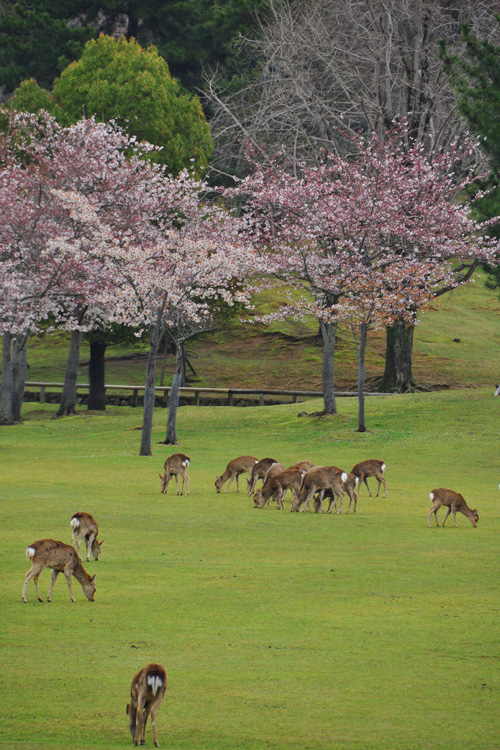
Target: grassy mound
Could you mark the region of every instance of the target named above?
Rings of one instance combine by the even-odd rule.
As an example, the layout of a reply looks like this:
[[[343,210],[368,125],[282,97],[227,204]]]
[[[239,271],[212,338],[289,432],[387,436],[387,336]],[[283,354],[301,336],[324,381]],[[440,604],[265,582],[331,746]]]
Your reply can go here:
[[[57,420],[51,418],[56,408],[25,404],[23,425],[0,428],[2,535],[2,715],[0,747],[27,750],[67,748],[123,748],[132,746],[125,713],[132,676],[149,661],[161,662],[169,674],[169,688],[157,718],[160,746],[177,750],[296,750],[413,750],[417,748],[485,750],[499,746],[498,603],[500,516],[498,482],[498,411],[500,403],[490,388],[370,399],[367,406],[368,433],[356,434],[356,401],[341,399],[339,416],[324,418],[297,417],[297,404],[248,409],[183,407],[179,414],[179,450],[191,456],[189,498],[161,494],[158,473],[172,449],[157,443],[164,438],[165,410],[155,411],[154,457],[139,457],[140,411],[124,407]],[[305,458],[350,469],[355,462],[372,457],[386,461],[387,499],[371,497],[362,488],[356,515],[291,514],[289,497],[284,511],[256,510],[244,492],[216,495],[213,481],[230,459],[247,452],[260,458],[270,454],[287,465]],[[31,581],[26,605],[20,599],[28,564],[24,548],[39,538],[50,537],[70,542],[70,518],[75,511],[88,511],[97,518],[104,544],[100,562],[83,563],[88,572],[97,573],[96,602],[89,603],[75,580],[75,605],[60,575],[49,604],[38,602]],[[476,529],[461,515],[457,527],[427,528],[430,489],[442,486],[458,490],[481,515]],[[51,576],[46,569],[40,577],[41,592],[47,593]],[[150,726],[145,741],[153,746]]]

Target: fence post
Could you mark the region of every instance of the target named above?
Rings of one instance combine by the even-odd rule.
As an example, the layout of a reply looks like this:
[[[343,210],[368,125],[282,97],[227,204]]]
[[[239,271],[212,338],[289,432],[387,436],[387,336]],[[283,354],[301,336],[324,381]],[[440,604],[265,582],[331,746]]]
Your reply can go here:
[[[227,402],[228,406],[232,406],[232,400],[233,394],[231,390],[228,390],[228,398]]]
[[[259,394],[260,405],[263,406],[265,405],[264,394],[262,393]]]

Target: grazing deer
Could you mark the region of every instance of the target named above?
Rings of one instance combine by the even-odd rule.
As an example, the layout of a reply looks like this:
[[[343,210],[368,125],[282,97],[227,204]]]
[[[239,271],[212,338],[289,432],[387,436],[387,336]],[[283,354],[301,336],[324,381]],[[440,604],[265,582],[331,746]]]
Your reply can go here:
[[[310,510],[310,500],[316,492],[320,491],[320,508],[323,497],[323,491],[330,488],[336,496],[342,497],[343,493],[342,485],[347,479],[347,473],[338,467],[334,466],[320,466],[312,469],[305,474],[298,497],[293,499],[291,511],[294,512],[304,511],[301,507],[304,503],[308,510]]]
[[[455,527],[457,526],[456,519],[456,511],[460,512],[468,517],[473,527],[477,527],[477,523],[480,518],[476,509],[470,509],[466,503],[462,495],[449,489],[439,488],[430,492],[429,498],[433,504],[428,516],[428,526],[431,527],[431,517],[433,513],[438,527],[437,512],[441,506],[447,507],[447,512],[442,524],[443,528],[450,513],[453,513],[453,518]]]
[[[284,508],[284,499],[287,489],[291,491],[293,497],[296,497],[299,493],[303,478],[306,472],[296,467],[291,467],[283,471],[270,475],[265,484],[261,490],[257,491],[254,497],[254,503],[258,503],[258,508],[263,508],[269,504],[271,498],[277,499],[277,510]]]
[[[243,473],[247,473],[251,475],[252,470],[258,462],[258,459],[252,456],[241,456],[234,459],[228,463],[223,474],[220,476],[216,476],[215,485],[218,494],[224,485],[229,479],[229,483],[226,488],[225,493],[227,493],[234,479],[236,479],[237,491],[239,493],[239,476]]]
[[[73,530],[71,544],[74,544],[76,538],[77,547],[79,558],[83,561],[81,553],[81,540],[84,539],[86,546],[86,560],[90,563],[90,551],[93,557],[97,561],[100,554],[103,541],[99,542],[97,539],[98,531],[98,526],[93,516],[84,512],[78,512],[73,515],[71,519],[70,524]]]
[[[96,589],[95,575],[91,577],[84,569],[77,553],[73,547],[62,542],[51,539],[43,539],[35,542],[26,549],[26,558],[31,561],[32,566],[25,578],[22,597],[24,602],[27,602],[26,593],[29,580],[33,577],[39,601],[43,601],[40,595],[38,584],[38,579],[41,572],[46,566],[52,569],[51,584],[46,601],[51,602],[51,594],[59,573],[63,571],[68,584],[71,600],[76,601],[72,592],[71,579],[73,575],[79,582],[87,599],[93,602]]]
[[[189,480],[187,474],[187,468],[190,464],[190,459],[186,454],[180,453],[172,455],[166,459],[164,466],[164,475],[159,474],[161,481],[162,479],[161,489],[161,493],[166,494],[171,477],[174,476],[176,481],[177,495],[181,494],[182,495],[184,491],[184,484],[186,484],[186,497],[189,493]],[[182,481],[182,486],[180,494],[179,492],[179,483],[178,478],[180,474]]]
[[[250,496],[254,493],[256,485],[259,479],[264,479],[265,476],[270,467],[278,461],[272,458],[265,458],[258,461],[253,468],[251,474],[250,480],[247,479],[247,496],[251,497]]]
[[[145,745],[145,733],[147,720],[150,713],[155,747],[159,747],[156,730],[156,715],[161,704],[167,687],[167,675],[165,670],[160,664],[150,663],[138,672],[132,680],[131,689],[131,703],[127,705],[126,712],[129,717],[129,727],[135,746]]]
[[[267,492],[271,484],[272,478],[276,475],[284,471],[285,469],[284,465],[278,462],[274,462],[268,469],[263,479],[263,485],[261,489],[255,492],[253,499],[255,509],[256,508],[260,507],[260,501],[264,490]]]
[[[386,482],[383,474],[386,468],[385,462],[375,459],[369,459],[355,465],[350,472],[359,478],[359,488],[361,487],[361,483],[364,482],[371,498],[372,494],[368,485],[367,478],[373,476],[377,479],[378,484],[376,497],[378,497],[381,484],[384,486],[384,493],[383,497],[386,498]],[[356,493],[359,494],[359,489]]]
[[[304,460],[296,463],[292,466],[288,468],[297,468],[306,472],[310,471],[311,469],[315,467],[314,463],[308,460]]]
[[[342,495],[340,499],[340,506],[337,510],[337,497],[331,489],[324,490],[324,497],[320,499],[320,494],[318,491],[314,502],[315,512],[323,512],[323,499],[328,498],[329,502],[327,514],[331,513],[333,508],[335,509],[335,513],[338,514],[342,512],[344,497],[344,492],[347,492],[350,500],[347,512],[349,514],[352,504],[354,503],[353,513],[356,513],[357,503],[357,493],[356,491],[359,480],[356,476],[351,473],[347,473],[347,479],[342,484]]]

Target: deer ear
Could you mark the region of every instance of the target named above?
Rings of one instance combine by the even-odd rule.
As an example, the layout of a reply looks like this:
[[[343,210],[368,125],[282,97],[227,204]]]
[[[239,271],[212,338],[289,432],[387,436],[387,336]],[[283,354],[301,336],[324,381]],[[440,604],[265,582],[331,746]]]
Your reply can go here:
[[[94,582],[96,578],[96,574],[93,574],[95,575],[91,577],[90,582]]]
[[[162,476],[160,472],[159,476],[162,481],[164,479],[163,474]]]

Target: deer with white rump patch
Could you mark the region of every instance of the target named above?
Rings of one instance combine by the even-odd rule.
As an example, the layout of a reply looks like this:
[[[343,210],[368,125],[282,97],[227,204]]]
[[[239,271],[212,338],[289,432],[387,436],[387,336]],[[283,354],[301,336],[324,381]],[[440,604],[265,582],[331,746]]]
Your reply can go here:
[[[371,498],[372,494],[368,485],[367,478],[373,476],[377,479],[378,484],[376,497],[378,497],[381,484],[384,486],[384,493],[383,497],[386,498],[386,481],[383,475],[386,468],[385,462],[375,459],[369,459],[357,464],[352,468],[351,473],[358,477],[359,481],[359,488],[361,487],[361,483],[364,482]],[[359,489],[356,493],[359,494]]]
[[[304,507],[310,510],[310,500],[316,492],[320,492],[319,499],[321,508],[324,491],[328,489],[332,490],[334,496],[341,498],[343,495],[342,485],[348,479],[348,474],[338,467],[334,466],[320,466],[312,469],[305,474],[299,494],[292,502],[291,512],[303,512],[304,508],[300,507],[305,503]]]
[[[176,483],[177,495],[181,494],[182,495],[184,491],[184,485],[186,485],[186,497],[189,493],[189,480],[187,474],[187,469],[190,464],[190,459],[186,454],[180,453],[172,455],[166,459],[164,466],[164,475],[159,474],[161,481],[162,479],[161,489],[161,493],[166,494],[171,477],[174,476]],[[181,491],[179,494],[179,475],[182,479]]]
[[[239,476],[245,472],[251,475],[253,467],[258,463],[258,459],[252,456],[241,456],[230,461],[227,465],[224,472],[221,476],[216,476],[215,485],[218,494],[224,485],[229,479],[229,483],[225,490],[226,494],[235,478],[236,480],[237,492],[239,492]]]
[[[473,527],[477,527],[477,523],[480,518],[476,509],[470,509],[467,504],[462,495],[454,491],[444,488],[440,488],[432,490],[429,496],[432,503],[432,506],[428,516],[428,526],[431,527],[431,518],[433,513],[438,527],[437,512],[442,505],[448,509],[442,525],[444,527],[446,521],[451,512],[453,515],[454,525],[457,526],[456,519],[456,511],[460,512],[468,517]]]
[[[92,515],[85,512],[78,512],[73,515],[71,519],[70,524],[73,530],[71,544],[76,542],[79,558],[83,561],[81,553],[81,542],[84,538],[86,546],[86,560],[90,563],[90,553],[92,552],[93,559],[97,561],[100,554],[103,541],[99,542],[97,538],[98,532],[98,526],[96,521]]]
[[[320,493],[317,494],[314,502],[315,512],[323,512],[323,500],[327,498],[329,499],[327,514],[331,514],[333,507],[336,514],[340,514],[342,511],[345,491],[348,495],[350,500],[347,512],[349,514],[352,504],[354,503],[353,513],[356,513],[357,503],[357,492],[356,492],[359,480],[354,474],[348,472],[347,478],[342,484],[342,495],[340,499],[340,506],[337,510],[337,502],[338,498],[335,494],[333,490],[329,489],[324,490],[324,495],[322,499],[320,499]]]
[[[264,479],[265,476],[270,467],[278,461],[272,458],[265,458],[258,461],[252,469],[250,480],[247,479],[247,495],[250,497],[254,492],[259,479]]]
[[[23,601],[27,602],[26,594],[29,581],[33,577],[39,601],[43,601],[40,595],[38,584],[38,579],[41,572],[45,567],[52,568],[51,585],[46,600],[50,603],[52,591],[59,573],[63,572],[68,584],[71,600],[76,601],[73,595],[71,583],[72,575],[78,580],[82,587],[84,593],[89,601],[93,601],[96,589],[95,575],[91,577],[84,569],[77,553],[73,547],[62,542],[51,539],[43,539],[35,542],[26,549],[26,557],[33,565],[26,575],[22,595]]]
[[[133,741],[136,746],[145,744],[145,733],[147,720],[150,713],[155,747],[159,747],[156,729],[156,715],[164,697],[167,686],[167,675],[165,670],[160,664],[150,663],[138,672],[132,680],[131,689],[131,703],[127,705],[126,712],[129,717],[129,726]]]

